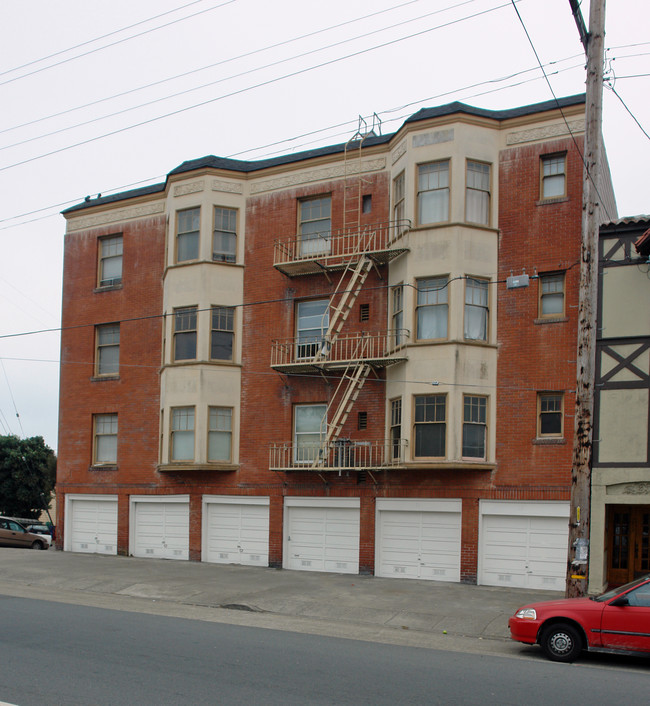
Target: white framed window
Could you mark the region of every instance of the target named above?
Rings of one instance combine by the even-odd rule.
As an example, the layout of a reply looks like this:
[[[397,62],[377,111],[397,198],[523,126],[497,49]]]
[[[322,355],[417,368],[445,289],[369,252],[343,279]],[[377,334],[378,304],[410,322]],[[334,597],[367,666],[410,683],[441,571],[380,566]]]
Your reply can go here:
[[[490,221],[490,165],[486,163],[468,160],[466,170],[466,190],[465,217],[467,222],[485,225],[489,225]]]
[[[488,281],[469,277],[466,280],[465,297],[464,338],[468,340],[476,340],[487,341],[488,337],[488,323],[489,319],[488,296]]]
[[[393,218],[395,225],[395,237],[401,234],[406,226],[405,195],[405,171],[402,171],[393,181]]]
[[[307,404],[294,406],[294,463],[311,463],[319,459],[322,453],[324,453],[323,446],[326,437],[327,429],[326,417],[327,409],[327,404]]]
[[[200,225],[200,207],[188,209],[177,212],[176,256],[176,262],[184,262],[198,259],[199,255]]]
[[[402,402],[401,397],[390,401],[390,431],[391,453],[391,459],[401,459],[401,435],[402,413]]]
[[[465,458],[482,459],[486,459],[487,419],[487,398],[482,396],[476,396],[464,395],[464,402],[462,444],[462,456]]]
[[[189,307],[179,308],[174,310],[174,360],[176,361],[196,359],[197,353],[197,306]]]
[[[446,454],[446,394],[436,395],[415,395],[414,400],[414,458],[444,458]]]
[[[436,277],[417,280],[416,319],[416,332],[417,340],[446,339],[448,334],[448,277]]]
[[[208,414],[208,461],[219,461],[226,462],[231,461],[232,455],[232,408],[226,407],[209,407]]]
[[[565,313],[565,273],[554,273],[552,274],[541,274],[539,277],[539,318],[545,318],[562,317]]]
[[[545,199],[560,198],[566,196],[566,154],[542,155],[541,162],[541,198]]]
[[[450,166],[449,160],[418,165],[418,221],[420,225],[424,224],[444,222],[449,220],[449,200],[450,192],[449,188],[450,180],[449,176]]]
[[[114,286],[122,283],[123,256],[123,235],[112,235],[114,236],[103,237],[99,239],[98,286],[103,287]]]
[[[194,407],[179,407],[171,409],[170,448],[172,461],[194,461],[195,434],[195,411]]]
[[[117,462],[117,445],[118,423],[118,415],[114,413],[108,414],[96,414],[93,416],[94,436],[93,465],[115,465]]]
[[[310,358],[316,355],[319,348],[322,344],[329,325],[329,299],[300,301],[296,306],[296,355],[298,359]]]
[[[214,207],[213,249],[212,260],[217,261],[232,263],[236,262],[236,248],[237,238],[236,234],[237,224],[237,211],[233,209],[221,207]]]
[[[300,255],[305,256],[324,254],[329,253],[331,248],[331,196],[327,195],[299,201],[299,221]]]
[[[211,310],[211,349],[210,356],[212,360],[219,360],[232,361],[234,350],[234,307],[227,307],[213,306]]]
[[[401,346],[404,342],[404,323],[403,296],[404,286],[401,284],[392,288],[391,293],[391,319],[393,342],[394,346]]]
[[[538,438],[552,437],[559,438],[563,438],[563,406],[564,398],[563,393],[553,392],[543,392],[537,394],[537,401],[538,411],[537,416],[538,420],[537,429],[537,434]]]
[[[96,327],[96,343],[95,376],[113,376],[118,375],[119,371],[120,326],[117,322],[116,324],[110,324],[100,325]]]

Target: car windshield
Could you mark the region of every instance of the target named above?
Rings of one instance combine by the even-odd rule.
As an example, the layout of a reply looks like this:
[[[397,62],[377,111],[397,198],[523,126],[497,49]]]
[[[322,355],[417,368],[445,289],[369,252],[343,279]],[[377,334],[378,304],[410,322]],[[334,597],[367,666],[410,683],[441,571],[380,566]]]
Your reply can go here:
[[[622,586],[612,589],[592,599],[598,602],[605,602],[639,585],[650,578],[650,574]]]

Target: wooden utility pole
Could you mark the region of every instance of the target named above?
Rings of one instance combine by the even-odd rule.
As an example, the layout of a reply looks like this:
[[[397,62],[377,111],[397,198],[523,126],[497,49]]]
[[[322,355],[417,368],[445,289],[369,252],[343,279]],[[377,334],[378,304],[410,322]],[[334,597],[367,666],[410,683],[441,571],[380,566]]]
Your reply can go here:
[[[589,34],[584,36],[584,23],[576,2],[569,0],[587,53],[586,122],[584,152],[583,208],[578,326],[577,371],[574,450],[573,455],[566,590],[568,598],[587,594],[589,547],[595,370],[597,333],[596,328],[598,273],[598,237],[600,221],[600,200],[599,189],[601,165],[605,0],[590,0]]]

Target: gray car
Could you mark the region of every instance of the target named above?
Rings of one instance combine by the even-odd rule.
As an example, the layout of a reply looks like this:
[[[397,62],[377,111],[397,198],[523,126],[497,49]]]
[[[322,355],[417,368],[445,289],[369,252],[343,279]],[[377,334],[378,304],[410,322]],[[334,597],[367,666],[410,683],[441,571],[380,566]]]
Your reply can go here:
[[[50,544],[43,536],[29,532],[19,523],[12,519],[4,517],[0,517],[0,546],[7,547],[12,547],[27,548],[45,550],[49,549]]]

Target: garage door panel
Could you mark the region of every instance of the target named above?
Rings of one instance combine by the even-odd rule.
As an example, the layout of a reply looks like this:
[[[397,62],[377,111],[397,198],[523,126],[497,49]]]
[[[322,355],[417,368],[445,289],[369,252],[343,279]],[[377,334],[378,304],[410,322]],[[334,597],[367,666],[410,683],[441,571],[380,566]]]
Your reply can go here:
[[[133,502],[134,512],[134,543],[133,556],[148,558],[159,558],[183,560],[189,559],[189,502],[172,502],[142,501]]]
[[[324,571],[336,573],[359,573],[359,545],[360,519],[358,507],[327,507],[322,505],[314,506],[289,505],[285,507],[285,559],[284,564],[286,568],[298,570]]]
[[[531,504],[527,514],[510,515],[495,513],[482,515],[480,558],[481,569],[479,579],[481,584],[525,588],[559,590],[564,589],[568,535],[568,523],[556,506],[546,507],[541,502],[539,508]],[[509,509],[504,504],[503,513]],[[550,514],[543,515],[544,510]]]
[[[113,555],[117,554],[117,501],[75,499],[69,501],[70,525],[70,540],[69,549],[74,552],[106,554]]]
[[[449,581],[460,581],[460,531],[461,519],[460,512],[437,510],[390,510],[388,501],[384,501],[384,507],[377,512],[376,574],[380,576]]]
[[[205,561],[213,563],[223,563],[258,566],[268,566],[269,542],[269,505],[264,503],[247,504],[243,502],[215,502],[205,503],[206,522]]]

